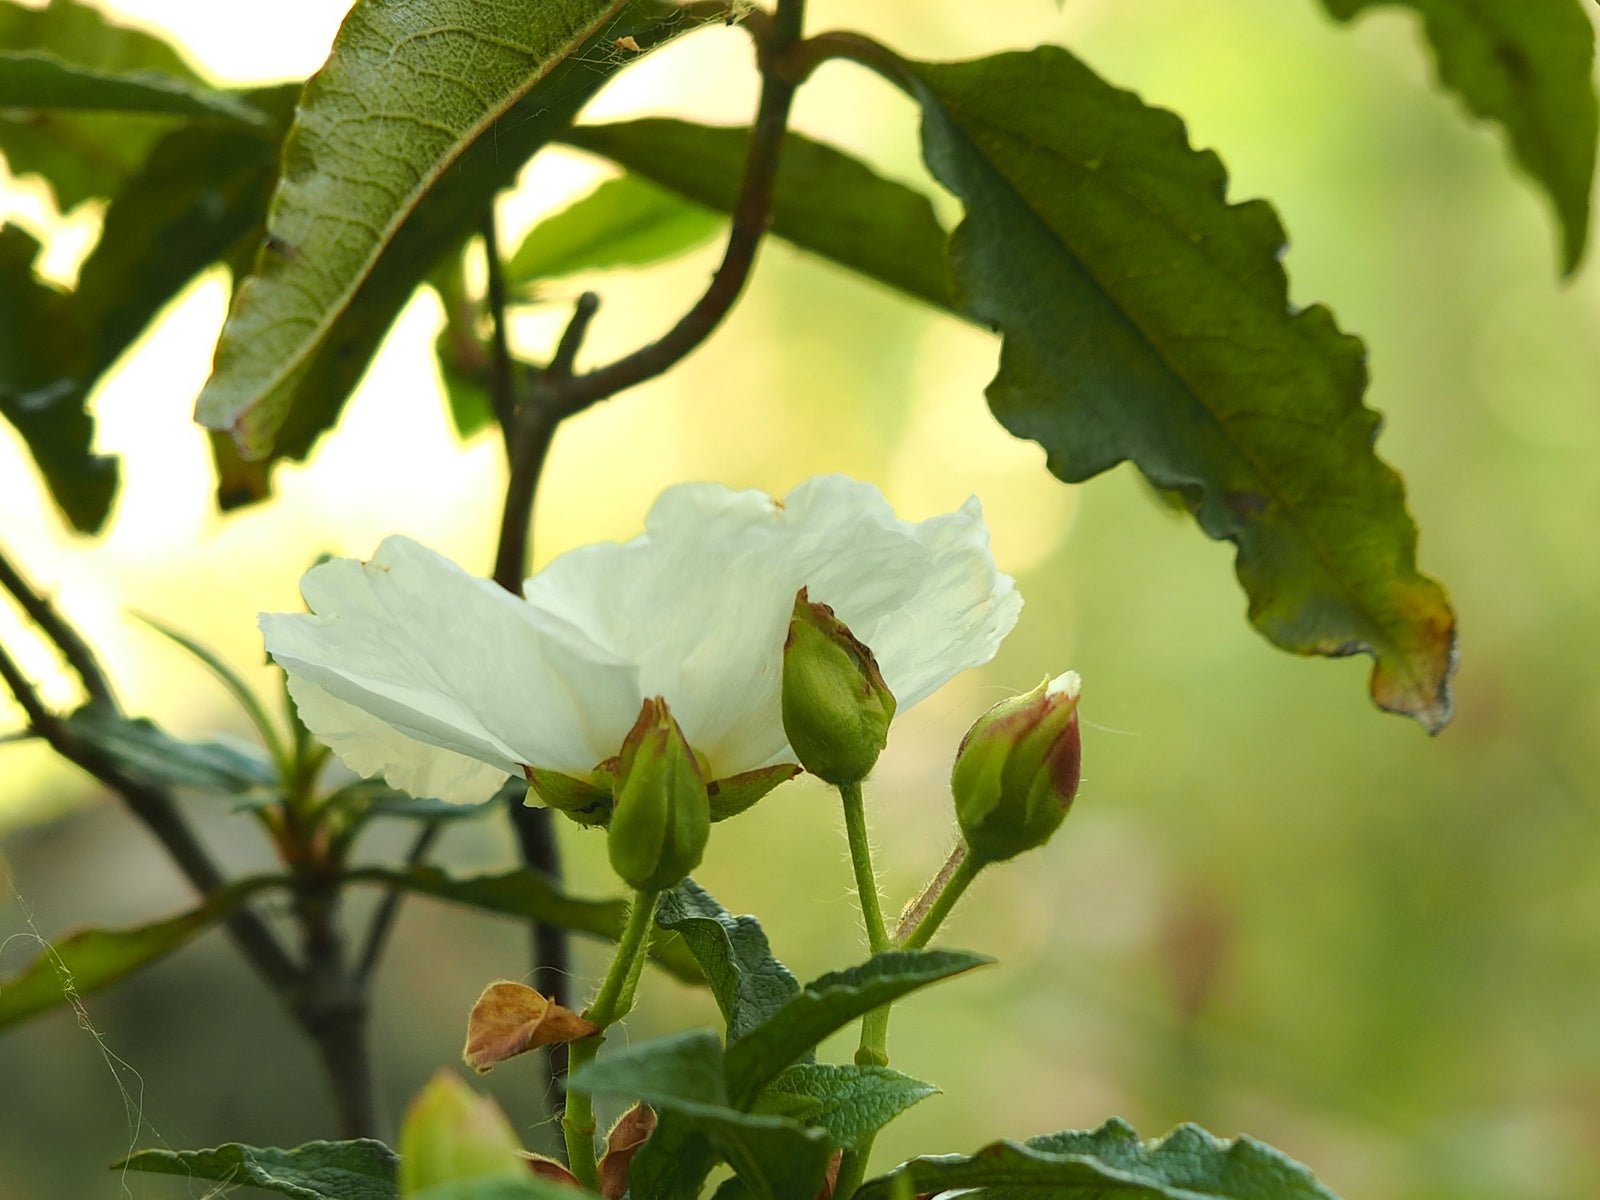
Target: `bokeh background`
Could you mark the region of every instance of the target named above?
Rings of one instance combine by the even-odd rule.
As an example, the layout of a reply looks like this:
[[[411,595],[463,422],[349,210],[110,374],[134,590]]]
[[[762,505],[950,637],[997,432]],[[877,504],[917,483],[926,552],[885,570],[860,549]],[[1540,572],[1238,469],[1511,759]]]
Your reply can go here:
[[[812,28],[851,24],[923,57],[961,57],[1058,40],[1114,81],[1186,116],[1194,142],[1223,154],[1236,198],[1269,196],[1285,220],[1294,301],[1326,303],[1369,344],[1373,402],[1388,418],[1378,449],[1406,475],[1424,568],[1449,585],[1463,632],[1456,722],[1436,740],[1366,702],[1366,660],[1304,661],[1274,650],[1247,628],[1227,549],[1157,502],[1127,468],[1070,489],[988,417],[981,391],[996,362],[993,339],[771,243],[746,301],[718,335],[675,374],[572,420],[560,433],[536,515],[535,557],[634,533],[661,487],[702,477],[779,492],[821,470],[870,478],[911,518],[948,510],[974,491],[985,501],[997,555],[1028,599],[1020,625],[991,667],[968,674],[902,719],[869,795],[890,904],[913,891],[950,845],[944,778],[959,734],[987,704],[1069,666],[1085,676],[1085,779],[1075,813],[1054,845],[982,880],[947,934],[1003,963],[896,1010],[894,1063],[944,1087],[879,1140],[878,1162],[1123,1117],[1151,1136],[1183,1120],[1272,1140],[1352,1200],[1559,1200],[1600,1193],[1600,677],[1600,552],[1600,266],[1559,283],[1552,221],[1495,136],[1435,90],[1415,20],[1391,14],[1336,28],[1312,0],[843,3],[814,0]],[[224,279],[211,275],[183,294],[94,396],[100,449],[123,455],[125,485],[104,538],[72,537],[48,505],[17,437],[0,427],[0,522],[6,546],[101,648],[129,705],[183,734],[246,730],[203,672],[128,617],[149,612],[198,636],[267,688],[254,614],[297,605],[297,576],[319,551],[365,555],[385,533],[404,531],[487,570],[504,472],[495,438],[454,439],[430,355],[440,316],[430,296],[409,306],[336,430],[305,465],[281,469],[276,501],[226,518],[213,511],[206,443],[189,418],[227,302]],[[0,1199],[198,1194],[197,1185],[105,1171],[132,1145],[288,1144],[332,1133],[312,1055],[217,933],[120,988],[0,1035]],[[136,923],[188,904],[185,888],[143,832],[82,777],[28,743],[0,745],[0,970],[17,971],[47,938],[84,923]],[[836,806],[822,789],[794,785],[718,833],[701,879],[733,909],[761,913],[775,947],[804,978],[861,956]],[[376,999],[381,1082],[392,1117],[433,1069],[456,1060],[468,1006],[487,980],[526,972],[521,928],[419,900],[408,902]],[[220,82],[269,81],[307,73],[325,56],[343,6],[287,0],[267,10],[169,0],[118,0],[107,11],[171,35]],[[716,27],[628,71],[593,103],[593,118],[661,112],[746,120],[755,92],[745,37]],[[830,65],[802,93],[796,123],[927,189],[908,102],[856,68]],[[584,281],[606,297],[587,352],[598,362],[658,332],[696,293],[717,255],[714,245],[663,268]],[[0,215],[47,239],[47,270],[68,283],[98,228],[93,204],[61,218],[38,182],[0,175]],[[502,209],[510,237],[603,175],[579,154],[545,153]],[[710,1021],[707,998],[651,976],[629,1037]],[[492,820],[451,831],[436,858],[463,870],[511,865],[508,832]],[[510,1064],[487,1081],[536,1146],[548,1137],[531,1071]],[[249,823],[200,802],[192,810],[230,866],[266,864]],[[72,693],[11,610],[0,608],[0,635],[61,703]],[[600,839],[566,830],[575,888],[606,889]],[[564,306],[520,315],[516,341],[531,355],[548,349]],[[381,828],[366,845],[375,859],[397,852],[406,831]]]

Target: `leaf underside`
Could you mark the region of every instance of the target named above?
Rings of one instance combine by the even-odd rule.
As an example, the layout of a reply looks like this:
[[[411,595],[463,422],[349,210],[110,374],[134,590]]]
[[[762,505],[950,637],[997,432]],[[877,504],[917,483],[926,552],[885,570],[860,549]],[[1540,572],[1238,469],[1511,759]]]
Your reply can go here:
[[[196,413],[203,425],[230,433],[244,458],[304,457],[316,437],[331,425],[399,309],[440,259],[481,223],[494,195],[537,148],[562,131],[590,94],[636,55],[618,44],[646,50],[694,26],[683,13],[645,0],[548,0],[535,6],[520,0],[362,0],[347,17],[325,66],[309,81],[284,148],[282,176],[269,212],[266,242],[251,277],[240,286]]]
[[[1374,701],[1438,731],[1450,718],[1449,680],[1454,664],[1454,619],[1441,586],[1415,570],[1415,529],[1405,508],[1401,480],[1371,449],[1380,418],[1361,403],[1367,380],[1361,343],[1338,329],[1326,308],[1292,309],[1279,257],[1285,238],[1276,216],[1265,202],[1227,203],[1224,168],[1215,154],[1191,150],[1181,120],[1107,84],[1068,53],[1049,46],[965,63],[906,65],[908,87],[922,104],[924,154],[936,178],[963,199],[968,214],[952,240],[952,264],[962,302],[971,314],[1004,334],[1000,370],[986,393],[996,417],[1014,434],[1040,442],[1057,477],[1076,483],[1129,459],[1157,486],[1182,493],[1208,536],[1233,542],[1253,624],[1279,647],[1307,655],[1371,654]]]
[[[1593,82],[1594,30],[1580,0],[1322,0],[1327,11],[1346,23],[1369,9],[1382,6],[1410,8],[1420,16],[1433,53],[1440,84],[1457,95],[1472,114],[1502,126],[1517,163],[1543,188],[1553,206],[1561,229],[1563,267],[1570,276],[1581,261],[1587,240],[1600,113]]]

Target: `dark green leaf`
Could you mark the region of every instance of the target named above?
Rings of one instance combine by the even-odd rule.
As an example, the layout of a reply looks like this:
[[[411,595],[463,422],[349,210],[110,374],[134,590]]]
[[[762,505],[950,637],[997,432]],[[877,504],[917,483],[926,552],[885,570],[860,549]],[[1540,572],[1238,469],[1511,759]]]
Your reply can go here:
[[[621,899],[599,901],[581,899],[564,894],[536,871],[520,870],[494,875],[454,879],[435,866],[420,865],[401,870],[379,867],[360,867],[346,874],[349,880],[387,885],[500,914],[534,920],[614,942],[624,927],[628,903]],[[668,936],[653,939],[650,953],[656,964],[684,982],[702,983],[700,972],[680,939]]]
[[[55,502],[77,530],[88,533],[98,532],[109,512],[119,479],[115,459],[92,454],[93,422],[84,407],[84,394],[76,381],[83,372],[83,340],[68,296],[36,277],[32,268],[40,247],[34,239],[15,226],[0,226],[0,414],[19,431]]]
[[[146,718],[128,718],[94,704],[76,710],[65,721],[70,732],[114,763],[127,776],[156,787],[180,787],[233,795],[276,790],[279,780],[276,766],[249,745],[207,741],[189,742],[172,737]]]
[[[1246,1137],[1223,1142],[1195,1126],[1182,1126],[1158,1142],[1144,1144],[1126,1124],[1113,1120],[1094,1132],[1071,1132],[1030,1139],[1029,1143],[997,1142],[972,1155],[915,1159],[864,1185],[856,1194],[857,1200],[894,1200],[897,1184],[916,1194],[982,1187],[984,1197],[1048,1197],[1052,1200],[1095,1200],[1114,1195],[1147,1200],[1337,1200],[1303,1166],[1274,1149]]]
[[[216,368],[197,405],[203,424],[231,432],[245,457],[302,456],[332,422],[393,318],[419,282],[482,221],[496,190],[508,183],[528,156],[565,127],[588,98],[632,55],[614,52],[617,38],[647,49],[695,26],[679,9],[646,0],[553,0],[533,7],[488,5],[461,0],[360,0],[347,16],[325,67],[309,82],[284,149],[284,176],[272,203],[267,246],[239,293],[218,348]]]
[[[780,1116],[749,1114],[729,1107],[724,1078],[722,1044],[714,1032],[703,1030],[648,1041],[602,1057],[573,1076],[573,1086],[590,1092],[646,1102],[677,1119],[668,1127],[672,1137],[701,1135],[734,1169],[756,1195],[784,1200],[809,1200],[817,1194],[832,1146],[823,1134]],[[640,1200],[675,1194],[676,1182],[656,1176],[640,1152],[630,1176],[631,1191]]]
[[[257,890],[287,882],[279,877],[259,877],[238,881],[200,907],[179,916],[141,926],[118,930],[88,929],[48,943],[32,964],[17,974],[0,981],[0,1028],[12,1025],[106,987],[167,955],[226,916]]]
[[[811,982],[781,1008],[727,1048],[728,1093],[736,1107],[747,1107],[778,1074],[833,1032],[854,1019],[921,988],[994,961],[989,958],[958,950],[884,951],[860,966],[824,975]]]
[[[821,1125],[838,1146],[849,1148],[857,1145],[919,1101],[938,1092],[936,1087],[885,1067],[850,1064],[800,1063],[786,1069],[770,1084],[757,1101],[756,1110],[789,1117],[806,1124]]]
[[[101,236],[80,271],[75,301],[85,333],[93,346],[89,376],[80,382],[86,391],[175,295],[202,270],[233,255],[243,242],[253,253],[262,236],[268,198],[277,173],[278,141],[290,118],[300,87],[289,85],[250,93],[251,104],[270,121],[267,129],[247,132],[198,126],[183,126],[161,138],[110,199]]]
[[[1252,622],[1277,645],[1302,654],[1373,655],[1372,694],[1381,707],[1412,715],[1434,732],[1449,720],[1455,622],[1442,588],[1415,569],[1415,529],[1405,509],[1400,478],[1371,450],[1379,418],[1361,402],[1367,379],[1362,345],[1338,329],[1326,308],[1291,309],[1279,256],[1285,236],[1266,203],[1227,204],[1223,167],[1214,154],[1192,151],[1180,120],[1106,84],[1063,49],[1048,47],[959,64],[906,64],[908,87],[924,106],[923,151],[936,177],[964,200],[968,216],[952,240],[952,266],[967,309],[1004,333],[1001,365],[987,395],[997,417],[1011,432],[1043,444],[1055,475],[1076,483],[1130,458],[1156,486],[1183,491],[1206,534],[1234,542]]]
[[[49,181],[63,212],[94,196],[114,194],[126,175],[144,160],[154,142],[171,127],[172,118],[156,119],[139,115],[40,110],[0,104],[0,154],[4,154],[14,175],[37,173]],[[148,71],[180,85],[201,88],[204,84],[173,47],[150,33],[111,24],[94,6],[61,0],[40,8],[0,0],[0,48],[9,53],[41,53],[100,74],[121,75]]]
[[[446,254],[426,282],[437,292],[446,320],[434,344],[451,420],[461,438],[468,439],[495,421],[492,393],[494,362],[488,347],[488,316],[482,299],[472,294],[466,285],[464,248]]]
[[[260,127],[268,126],[269,118],[235,96],[195,84],[189,79],[146,70],[126,71],[100,69],[66,61],[52,54],[0,48],[0,108],[30,110],[70,110],[111,111],[196,118]]]
[[[725,1019],[730,1039],[737,1039],[778,1010],[800,990],[798,982],[785,965],[774,957],[761,927],[754,916],[734,917],[692,879],[687,879],[661,896],[655,918],[657,926],[678,933],[699,965]]]
[[[571,1086],[587,1093],[616,1096],[661,1108],[690,1109],[728,1107],[722,1041],[711,1030],[694,1030],[624,1046],[608,1052],[573,1073]]]
[[[854,157],[792,131],[785,136],[772,210],[771,233],[795,245],[940,308],[955,310],[944,254],[946,236],[925,196],[908,187],[883,179]],[[612,124],[576,126],[563,140],[605,157],[701,205],[726,214],[736,205],[748,134],[745,128],[705,126],[671,119],[646,119]]]
[[[1594,32],[1580,0],[1322,0],[1329,13],[1346,22],[1368,9],[1382,5],[1412,8],[1422,17],[1441,85],[1455,92],[1473,114],[1503,126],[1516,160],[1542,186],[1552,202],[1563,233],[1564,270],[1571,273],[1581,260],[1588,232],[1591,189],[1600,123],[1593,80]]]
[[[527,290],[540,281],[586,271],[646,266],[681,254],[707,241],[723,223],[717,215],[633,174],[604,182],[592,192],[532,228],[505,266],[507,285]]]
[[[526,783],[520,779],[509,779],[499,792],[484,801],[473,804],[461,804],[435,799],[416,797],[396,790],[377,780],[363,780],[349,785],[329,796],[326,802],[329,806],[339,806],[362,818],[377,816],[426,821],[453,821],[475,819],[503,809],[511,800],[520,800],[526,789]]]
[[[246,1185],[300,1200],[396,1200],[398,1157],[381,1142],[369,1139],[338,1142],[315,1141],[291,1149],[261,1148],[232,1143],[200,1151],[142,1150],[115,1164],[113,1168],[179,1176],[234,1186]]]

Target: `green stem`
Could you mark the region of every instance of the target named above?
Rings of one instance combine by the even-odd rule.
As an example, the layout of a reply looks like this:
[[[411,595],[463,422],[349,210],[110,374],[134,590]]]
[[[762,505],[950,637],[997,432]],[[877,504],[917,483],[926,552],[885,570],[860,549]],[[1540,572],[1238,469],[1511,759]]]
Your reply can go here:
[[[627,1014],[632,1007],[660,892],[637,892],[609,969],[584,1016],[602,1031],[570,1045],[569,1071],[574,1074],[596,1057],[606,1028]],[[598,1188],[598,1170],[594,1142],[596,1127],[591,1094],[569,1087],[562,1123],[570,1169],[585,1187]]]
[[[944,877],[944,883],[920,920],[900,944],[904,949],[916,949],[925,946],[949,914],[958,900],[982,869],[983,863],[963,854],[953,871]]]
[[[839,789],[843,804],[844,818],[857,891],[870,948],[875,955],[891,947],[882,911],[875,873],[872,864],[863,797],[860,784],[842,784]]]

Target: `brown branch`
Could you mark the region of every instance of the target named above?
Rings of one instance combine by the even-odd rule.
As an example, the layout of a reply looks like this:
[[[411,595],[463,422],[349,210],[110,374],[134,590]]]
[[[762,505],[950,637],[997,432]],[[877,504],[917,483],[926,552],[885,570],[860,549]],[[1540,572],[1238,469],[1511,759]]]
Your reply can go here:
[[[23,612],[55,646],[80,679],[88,696],[93,700],[111,703],[113,698],[107,679],[92,650],[72,626],[57,613],[49,599],[32,587],[4,555],[0,552],[0,586],[14,598]]]
[[[660,338],[610,364],[559,385],[560,413],[568,416],[668,371],[706,340],[726,316],[744,289],[761,240],[768,229],[780,158],[796,85],[772,66],[798,38],[803,2],[781,2],[766,37],[758,45],[763,84],[723,257],[704,294],[667,333]]]
[[[395,924],[400,906],[404,898],[404,889],[396,885],[387,891],[376,910],[355,970],[354,980],[364,985],[369,981],[381,958],[388,938]],[[407,867],[414,867],[423,861],[442,831],[442,823],[436,820],[425,823],[409,850],[404,860]]]

